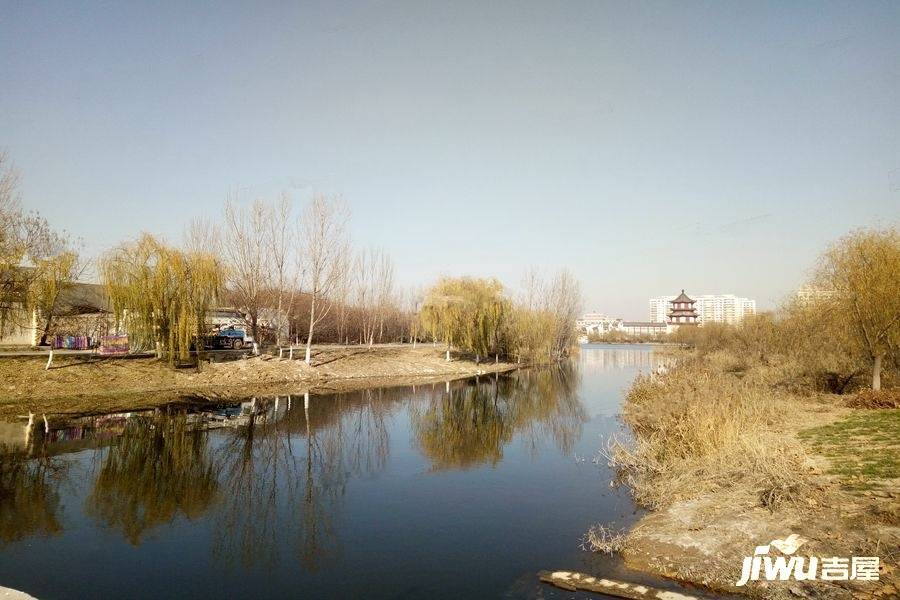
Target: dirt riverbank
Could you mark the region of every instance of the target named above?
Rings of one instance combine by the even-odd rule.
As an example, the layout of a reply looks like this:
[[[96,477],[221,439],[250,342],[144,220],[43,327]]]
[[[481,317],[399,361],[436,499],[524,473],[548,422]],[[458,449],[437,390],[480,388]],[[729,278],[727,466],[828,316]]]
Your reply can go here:
[[[897,392],[882,393],[882,402],[870,403],[872,395],[799,394],[784,388],[784,370],[728,361],[709,360],[686,368],[689,372],[662,377],[632,389],[625,406],[625,418],[636,430],[634,453],[623,462],[640,457],[644,465],[626,464],[622,474],[640,502],[652,508],[629,533],[621,551],[627,567],[752,598],[900,598],[898,563],[900,556],[900,409],[888,407],[897,403]],[[824,582],[820,565],[817,581],[766,581],[764,566],[759,579],[737,587],[745,557],[752,557],[756,548],[793,535],[800,536],[801,545],[792,556],[828,558],[879,557],[880,568],[876,581],[849,579],[853,572],[848,563],[847,577]],[[778,551],[778,541],[770,547],[771,560],[792,555]],[[719,409],[735,418],[729,423],[715,417]]]
[[[200,373],[193,368],[173,369],[158,361],[147,358],[95,358],[83,356],[58,356],[49,370],[45,370],[46,357],[0,358],[0,418],[9,418],[29,413],[67,413],[106,412],[150,407],[181,400],[202,400],[221,401],[257,395],[314,391],[338,391],[419,381],[434,381],[511,370],[519,366],[511,363],[477,363],[466,358],[456,357],[447,363],[442,350],[425,344],[417,347],[393,345],[372,347],[322,346],[315,349],[311,367],[296,356],[293,360],[266,355],[204,365]]]

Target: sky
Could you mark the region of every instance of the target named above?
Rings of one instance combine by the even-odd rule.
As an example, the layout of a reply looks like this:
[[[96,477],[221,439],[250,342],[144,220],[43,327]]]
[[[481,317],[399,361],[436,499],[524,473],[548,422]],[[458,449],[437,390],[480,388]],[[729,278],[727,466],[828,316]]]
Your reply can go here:
[[[218,221],[227,194],[273,199],[284,190],[299,204],[315,193],[340,194],[352,210],[351,233],[356,246],[381,246],[393,256],[401,285],[424,285],[443,275],[496,276],[513,290],[530,267],[548,274],[568,267],[583,285],[585,308],[631,319],[647,319],[649,295],[731,293],[755,298],[762,309],[774,307],[802,283],[824,246],[855,228],[893,226],[900,222],[900,2],[706,2],[498,1],[148,2],[53,2],[0,0],[0,144],[20,171],[22,204],[83,241],[85,253],[95,255],[146,230],[178,242],[187,223],[201,214]]]

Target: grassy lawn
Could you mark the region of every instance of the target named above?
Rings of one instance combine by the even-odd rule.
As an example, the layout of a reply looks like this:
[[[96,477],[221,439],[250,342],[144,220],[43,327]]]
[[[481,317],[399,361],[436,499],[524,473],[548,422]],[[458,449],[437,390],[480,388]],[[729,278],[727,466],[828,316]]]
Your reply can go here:
[[[900,409],[886,409],[861,411],[842,420],[828,425],[800,431],[799,437],[811,447],[813,451],[828,458],[830,463],[829,473],[838,475],[846,488],[862,490],[877,488],[891,483],[883,480],[900,479]]]

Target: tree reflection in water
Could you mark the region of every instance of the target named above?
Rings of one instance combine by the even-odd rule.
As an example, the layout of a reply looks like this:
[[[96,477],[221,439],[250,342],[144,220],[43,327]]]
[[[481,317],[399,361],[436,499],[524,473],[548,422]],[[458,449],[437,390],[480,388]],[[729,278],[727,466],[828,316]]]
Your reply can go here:
[[[563,452],[569,454],[587,416],[577,395],[579,372],[567,364],[553,369],[526,370],[510,375],[485,377],[436,387],[375,389],[349,393],[309,397],[297,396],[254,400],[249,415],[223,422],[228,428],[205,432],[200,416],[173,409],[127,419],[120,437],[110,438],[111,446],[93,450],[94,480],[84,506],[85,513],[106,527],[119,531],[131,544],[139,544],[147,532],[180,516],[193,520],[208,512],[212,520],[214,557],[226,564],[272,566],[287,555],[308,571],[314,571],[340,552],[336,523],[349,480],[385,469],[390,451],[389,424],[395,411],[406,408],[416,445],[436,469],[463,468],[500,462],[505,448],[516,437],[534,452],[547,437]],[[0,453],[0,542],[6,543],[36,535],[52,535],[62,531],[60,482],[66,479],[68,461],[56,457],[29,458],[21,452]]]
[[[292,407],[276,417],[272,400],[257,400],[255,411],[248,424],[229,433],[227,441],[217,451],[216,464],[222,475],[225,504],[218,513],[214,551],[219,559],[248,566],[254,564],[275,565],[282,545],[292,547],[299,563],[314,572],[323,560],[336,554],[338,549],[334,523],[347,482],[352,476],[379,470],[387,463],[389,441],[385,420],[401,391],[368,390],[362,392],[324,396],[277,398],[278,408]],[[258,418],[262,413],[274,418]]]
[[[0,543],[6,544],[34,536],[53,536],[63,531],[59,515],[60,507],[60,496],[59,489],[68,472],[69,464],[65,459],[48,456],[42,453],[36,458],[17,450],[0,446]]]
[[[92,490],[86,502],[86,513],[112,528],[119,529],[132,544],[139,545],[142,535],[155,527],[170,521],[179,513],[190,519],[198,517],[213,503],[218,487],[216,474],[207,445],[208,433],[191,428],[186,414],[161,412],[153,416],[140,416],[129,419],[122,435],[113,446],[97,450],[101,465]]]
[[[494,376],[451,386],[432,402],[422,405],[413,405],[410,409],[411,426],[419,448],[431,462],[434,469],[468,468],[483,464],[496,464],[501,460],[504,447],[520,432],[533,451],[537,449],[544,433],[549,433],[563,453],[569,453],[580,435],[583,422],[588,418],[577,394],[580,374],[572,364],[564,363],[556,367],[537,370],[525,370],[509,376]]]

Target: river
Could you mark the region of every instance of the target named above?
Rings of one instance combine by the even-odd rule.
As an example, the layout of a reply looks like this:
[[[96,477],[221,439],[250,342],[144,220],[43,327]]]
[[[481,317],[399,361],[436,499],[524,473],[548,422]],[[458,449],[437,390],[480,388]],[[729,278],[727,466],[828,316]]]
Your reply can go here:
[[[537,570],[566,569],[621,576],[622,568],[615,559],[582,551],[579,538],[597,521],[626,528],[638,515],[626,489],[610,485],[613,474],[597,453],[611,436],[623,433],[617,415],[624,391],[637,373],[650,371],[655,361],[652,346],[584,346],[577,358],[559,368],[528,369],[505,375],[339,394],[247,399],[246,403],[202,411],[189,407],[171,407],[161,411],[81,418],[23,435],[21,423],[0,428],[7,445],[0,455],[0,584],[43,598],[184,597],[498,598],[573,597],[537,582]],[[627,573],[630,580],[658,582]]]

